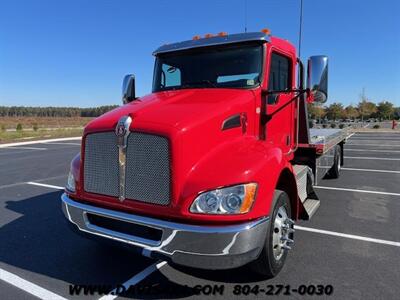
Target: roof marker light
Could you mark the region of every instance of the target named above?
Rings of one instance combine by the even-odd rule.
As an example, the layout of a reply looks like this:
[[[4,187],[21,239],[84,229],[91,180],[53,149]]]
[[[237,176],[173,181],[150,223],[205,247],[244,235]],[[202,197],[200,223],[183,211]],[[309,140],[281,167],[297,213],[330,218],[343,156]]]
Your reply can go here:
[[[267,28],[263,28],[262,30],[261,28],[261,32],[265,33],[267,35],[271,35],[271,31]]]
[[[199,40],[201,38],[200,35],[196,35],[191,38],[194,40]]]
[[[226,33],[228,32],[219,32],[217,35],[221,37],[229,35]]]
[[[209,38],[213,37],[213,34],[209,33],[208,33],[206,34],[205,34],[204,38]]]

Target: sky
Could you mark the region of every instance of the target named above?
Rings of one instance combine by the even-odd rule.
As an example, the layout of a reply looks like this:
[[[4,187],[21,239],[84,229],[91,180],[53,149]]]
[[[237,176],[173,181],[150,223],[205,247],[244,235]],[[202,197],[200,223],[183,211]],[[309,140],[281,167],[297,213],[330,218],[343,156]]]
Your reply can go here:
[[[187,1],[81,0],[0,0],[0,105],[33,106],[69,106],[90,107],[121,103],[121,83],[124,75],[133,73],[136,78],[136,93],[140,96],[150,93],[151,89],[154,58],[151,53],[160,45],[190,39],[195,35],[225,31],[229,33],[243,32],[246,22],[248,32],[269,28],[273,35],[287,39],[298,46],[300,0],[215,0]],[[340,102],[346,105],[357,103],[364,87],[366,97],[375,102],[388,100],[400,107],[400,19],[398,15],[400,8],[399,0],[303,0],[303,33],[301,57],[305,61],[310,55],[326,54],[329,58],[329,103]]]

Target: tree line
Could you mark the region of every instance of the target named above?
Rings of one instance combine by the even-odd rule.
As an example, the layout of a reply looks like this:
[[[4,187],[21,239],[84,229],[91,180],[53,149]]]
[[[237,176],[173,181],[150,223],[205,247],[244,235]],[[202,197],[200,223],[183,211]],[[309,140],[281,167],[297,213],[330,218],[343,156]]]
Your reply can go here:
[[[381,120],[400,119],[400,107],[394,107],[393,103],[387,101],[383,101],[377,104],[366,100],[361,100],[356,106],[350,105],[344,107],[343,104],[337,102],[333,103],[328,106],[323,106],[313,103],[308,105],[308,112],[311,118],[316,119],[322,119],[327,118],[331,120],[346,119],[360,119],[377,118]],[[116,105],[109,105],[107,106],[103,106],[90,108],[68,107],[36,107],[14,106],[9,107],[5,106],[0,106],[0,117],[97,117],[119,106]]]
[[[356,106],[350,105],[344,107],[343,104],[337,102],[333,103],[328,106],[321,106],[316,103],[308,104],[308,112],[311,118],[316,119],[322,119],[326,118],[330,120],[351,119],[358,119],[365,120],[371,118],[382,120],[400,119],[400,107],[395,107],[394,104],[388,101],[383,101],[376,104],[373,102],[363,99]]]
[[[9,107],[5,106],[0,106],[0,117],[97,117],[119,106],[116,105],[109,105],[107,106],[103,106],[90,108],[68,107],[36,107],[14,106]]]

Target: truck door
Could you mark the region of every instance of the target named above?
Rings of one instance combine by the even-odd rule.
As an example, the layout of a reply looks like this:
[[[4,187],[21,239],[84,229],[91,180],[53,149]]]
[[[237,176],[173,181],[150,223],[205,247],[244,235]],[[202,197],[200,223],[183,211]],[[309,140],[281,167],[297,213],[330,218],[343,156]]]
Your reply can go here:
[[[295,120],[295,110],[294,103],[288,103],[293,97],[295,93],[276,93],[267,96],[266,110],[267,114],[273,116],[271,120],[267,123],[266,130],[266,140],[281,146],[284,153],[289,153],[293,147],[295,140],[294,134]],[[268,84],[268,91],[279,91],[292,89],[293,74],[292,61],[290,57],[276,51],[272,50],[270,58]]]

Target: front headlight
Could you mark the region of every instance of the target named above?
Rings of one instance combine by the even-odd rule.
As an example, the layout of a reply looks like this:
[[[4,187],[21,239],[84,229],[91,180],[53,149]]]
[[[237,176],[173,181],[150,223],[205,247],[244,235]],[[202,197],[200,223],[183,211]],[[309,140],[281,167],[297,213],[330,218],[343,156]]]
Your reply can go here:
[[[71,192],[75,192],[75,179],[72,173],[73,172],[69,172],[66,188],[67,190]]]
[[[241,214],[246,213],[250,210],[255,199],[257,187],[256,183],[247,183],[205,192],[196,197],[190,208],[190,212],[194,213],[211,214]]]

